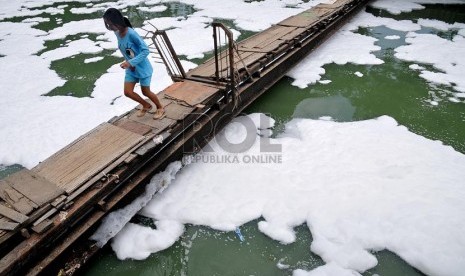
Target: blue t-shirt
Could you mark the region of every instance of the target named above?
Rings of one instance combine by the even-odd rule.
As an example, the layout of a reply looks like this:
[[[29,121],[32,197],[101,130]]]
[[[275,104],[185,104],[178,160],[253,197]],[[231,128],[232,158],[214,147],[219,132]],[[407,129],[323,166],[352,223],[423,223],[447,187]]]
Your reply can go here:
[[[128,30],[124,37],[120,37],[119,33],[115,32],[118,42],[118,47],[124,57],[130,64],[134,68],[127,68],[125,72],[137,78],[145,78],[151,76],[153,72],[153,69],[148,59],[149,52],[149,48],[140,36],[132,28],[128,27]]]

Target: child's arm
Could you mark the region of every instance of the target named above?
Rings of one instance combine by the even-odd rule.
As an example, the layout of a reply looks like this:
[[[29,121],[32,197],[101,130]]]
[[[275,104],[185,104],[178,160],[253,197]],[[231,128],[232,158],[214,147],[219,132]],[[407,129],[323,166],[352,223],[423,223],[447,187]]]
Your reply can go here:
[[[131,33],[131,37],[130,38],[134,44],[135,44],[139,47],[140,51],[139,51],[138,55],[128,61],[131,66],[135,66],[142,61],[148,56],[150,52],[148,47],[141,37],[135,32],[133,33]]]

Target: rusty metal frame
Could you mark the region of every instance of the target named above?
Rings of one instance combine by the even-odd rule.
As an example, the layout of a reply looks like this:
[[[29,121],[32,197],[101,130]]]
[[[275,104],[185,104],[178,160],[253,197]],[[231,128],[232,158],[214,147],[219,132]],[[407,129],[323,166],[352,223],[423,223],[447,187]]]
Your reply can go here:
[[[174,82],[178,82],[176,81],[181,81],[186,78],[186,74],[180,61],[166,33],[166,31],[162,30],[157,30],[153,32],[149,32],[153,34],[151,38],[165,66],[168,73]]]
[[[234,41],[233,34],[224,24],[217,22],[212,22],[213,30],[214,47],[215,69],[215,81],[219,84],[221,80],[225,79],[228,83],[227,88],[224,92],[225,99],[224,99],[227,104],[229,91],[236,91],[236,86],[234,62]],[[220,74],[222,71],[222,67],[221,56],[222,52],[220,50],[222,41],[221,40],[221,34],[223,33],[227,39],[226,43],[228,48],[226,53],[226,63],[230,62],[228,65],[229,77],[224,78]]]

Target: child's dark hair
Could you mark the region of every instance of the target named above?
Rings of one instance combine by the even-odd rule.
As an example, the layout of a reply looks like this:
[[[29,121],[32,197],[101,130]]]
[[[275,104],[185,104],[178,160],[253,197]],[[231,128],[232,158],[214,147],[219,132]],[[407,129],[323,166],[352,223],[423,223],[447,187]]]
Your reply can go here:
[[[110,8],[105,11],[103,18],[115,25],[117,26],[124,27],[129,27],[133,28],[130,22],[127,17],[124,17],[120,11],[118,9],[114,8]],[[105,25],[107,29],[111,30],[110,26],[105,22]]]

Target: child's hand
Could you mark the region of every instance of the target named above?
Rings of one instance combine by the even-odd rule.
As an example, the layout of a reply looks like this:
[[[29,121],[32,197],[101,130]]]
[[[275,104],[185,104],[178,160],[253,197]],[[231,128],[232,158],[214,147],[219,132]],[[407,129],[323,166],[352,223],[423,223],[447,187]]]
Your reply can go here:
[[[124,69],[126,69],[132,66],[126,61],[124,61],[124,62],[120,64],[120,67]]]

